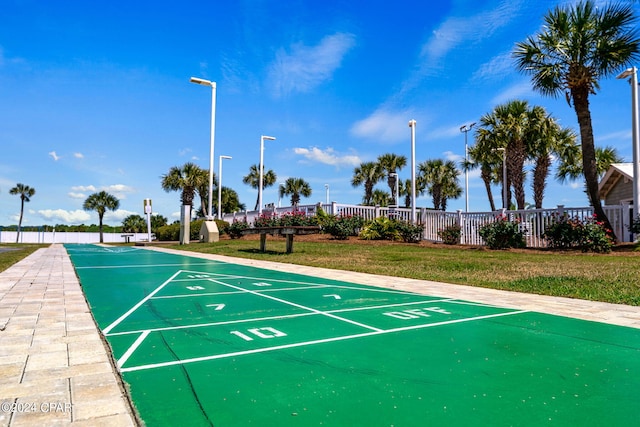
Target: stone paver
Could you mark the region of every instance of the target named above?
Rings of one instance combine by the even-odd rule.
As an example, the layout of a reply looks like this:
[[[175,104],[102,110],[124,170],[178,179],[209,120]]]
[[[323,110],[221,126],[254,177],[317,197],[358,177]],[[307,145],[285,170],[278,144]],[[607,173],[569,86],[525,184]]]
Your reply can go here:
[[[49,248],[41,249],[0,274],[0,405],[0,427],[57,425],[90,426],[135,426],[140,424],[130,403],[108,350],[94,322],[69,258],[62,245],[53,245]],[[534,295],[419,280],[407,279],[277,263],[194,253],[188,252],[191,256],[314,276],[363,284],[404,290],[436,296],[449,297],[631,327],[640,328],[640,307],[586,301],[582,300]],[[155,248],[151,248],[157,250],[185,255],[184,252]]]
[[[139,425],[107,349],[95,324],[67,253],[62,245],[54,245],[39,250],[0,274],[0,427],[39,426],[134,426]]]

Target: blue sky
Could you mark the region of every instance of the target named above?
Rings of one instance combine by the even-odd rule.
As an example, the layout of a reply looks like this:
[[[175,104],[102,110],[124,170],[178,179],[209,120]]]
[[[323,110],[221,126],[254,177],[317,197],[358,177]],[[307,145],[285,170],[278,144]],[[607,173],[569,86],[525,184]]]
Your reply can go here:
[[[360,204],[364,188],[350,186],[354,167],[388,152],[410,156],[410,119],[416,119],[416,162],[439,158],[460,161],[465,156],[461,126],[475,121],[499,104],[519,98],[544,107],[563,125],[578,130],[574,110],[562,99],[543,98],[531,90],[529,78],[515,71],[510,55],[515,43],[540,30],[544,13],[562,1],[501,0],[403,1],[203,1],[199,2],[155,1],[3,0],[0,12],[0,225],[16,224],[20,208],[19,198],[8,193],[18,181],[35,188],[37,193],[25,207],[24,225],[97,223],[97,213],[82,211],[82,203],[89,194],[103,189],[120,198],[120,211],[106,215],[105,222],[116,226],[129,214],[143,214],[143,198],[153,199],[153,211],[175,220],[179,211],[179,193],[164,193],[159,181],[170,168],[191,161],[208,170],[211,102],[211,89],[188,82],[192,76],[217,82],[215,149],[215,170],[218,174],[218,155],[233,156],[223,164],[223,185],[235,189],[249,210],[254,206],[258,192],[241,182],[251,165],[259,162],[261,134],[278,138],[265,142],[264,163],[283,182],[290,177],[304,177],[314,192],[300,203],[324,202],[327,183],[332,202]],[[626,161],[631,161],[630,92],[628,84],[614,78],[601,81],[601,91],[590,99],[596,145],[615,147]],[[544,205],[588,206],[581,182],[563,185],[550,178]],[[469,178],[469,210],[486,211],[490,207],[481,181],[474,171]],[[263,201],[278,203],[276,186],[264,190]],[[464,209],[464,196],[448,203],[449,210]],[[429,195],[418,197],[418,206],[431,207]],[[400,170],[401,180],[410,178],[410,167]],[[530,183],[527,179],[527,202],[532,202]],[[500,187],[494,188],[495,200],[500,200]],[[376,188],[388,189],[383,181]]]

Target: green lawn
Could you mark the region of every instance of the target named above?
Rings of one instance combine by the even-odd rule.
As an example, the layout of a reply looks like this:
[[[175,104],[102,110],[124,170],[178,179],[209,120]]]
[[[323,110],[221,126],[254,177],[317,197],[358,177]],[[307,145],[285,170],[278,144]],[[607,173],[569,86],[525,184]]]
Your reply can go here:
[[[267,253],[258,252],[258,241],[254,239],[222,240],[214,244],[196,243],[169,246],[175,249],[344,270],[435,281],[547,295],[559,296],[640,306],[640,252],[631,250],[628,246],[623,250],[618,249],[611,254],[587,254],[579,252],[558,252],[534,250],[522,250],[494,251],[483,248],[450,247],[445,245],[392,243],[388,242],[374,243],[351,238],[348,242],[321,238],[309,242],[295,240],[293,253],[285,254],[285,239],[269,236],[267,240]]]
[[[26,257],[37,250],[37,249],[49,246],[44,244],[0,244],[0,249],[4,249],[0,253],[0,272],[4,271],[12,265]]]

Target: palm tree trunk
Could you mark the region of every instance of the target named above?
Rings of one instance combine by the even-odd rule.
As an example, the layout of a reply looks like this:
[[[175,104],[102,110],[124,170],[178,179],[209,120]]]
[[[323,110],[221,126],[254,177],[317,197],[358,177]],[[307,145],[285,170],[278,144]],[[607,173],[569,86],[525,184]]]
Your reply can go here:
[[[99,227],[100,239],[100,243],[103,243],[103,215],[99,215]]]
[[[481,177],[484,183],[490,205],[491,211],[495,211],[496,209],[494,200],[491,189],[491,175],[490,170],[491,169],[487,170],[484,168],[482,168],[481,173]]]
[[[24,196],[21,196],[21,209],[20,213],[19,222],[17,230],[16,243],[20,242],[19,241],[19,237],[21,230],[21,224],[23,219],[24,203]]]
[[[537,158],[533,173],[533,192],[534,202],[536,209],[541,209],[542,207],[547,178],[550,165],[550,156],[548,155],[543,155]]]
[[[603,222],[605,229],[609,230],[609,234],[616,240],[615,233],[611,224],[602,207],[599,194],[595,145],[594,141],[591,117],[589,107],[588,92],[587,88],[578,87],[570,89],[580,129],[582,154],[583,170],[587,193],[597,219]]]

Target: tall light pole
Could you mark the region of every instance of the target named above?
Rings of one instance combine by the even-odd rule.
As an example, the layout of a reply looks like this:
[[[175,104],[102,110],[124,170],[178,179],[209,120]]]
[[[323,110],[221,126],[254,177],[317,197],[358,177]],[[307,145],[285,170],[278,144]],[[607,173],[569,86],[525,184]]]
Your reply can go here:
[[[460,131],[464,133],[465,137],[465,212],[469,212],[469,205],[468,182],[468,151],[467,134],[473,127],[476,123],[475,122],[468,125],[464,125],[460,127]]]
[[[415,138],[416,120],[409,120],[409,126],[411,129],[411,220],[414,225],[416,221],[416,194],[415,157]]]
[[[633,163],[633,216],[632,220],[640,214],[640,161],[639,157],[640,147],[640,123],[638,115],[638,88],[637,67],[631,67],[616,77],[619,79],[623,79],[628,78],[631,85],[632,99],[632,133],[633,155],[632,159]]]
[[[329,184],[324,184],[325,190],[326,200],[325,202],[328,206],[329,202]]]
[[[503,153],[503,174],[502,172],[503,176],[502,178],[503,182],[503,207],[504,209],[508,209],[507,192],[507,178],[506,157],[506,148],[502,147],[495,149],[498,151],[502,151]]]
[[[218,219],[222,219],[221,214],[222,216],[222,191],[221,193],[222,185],[222,163],[223,159],[232,159],[232,157],[230,156],[226,156],[222,155],[220,156],[219,157],[219,164],[218,187],[218,212],[217,217]]]
[[[210,151],[209,174],[208,208],[208,212],[207,219],[213,219],[212,193],[213,189],[214,161],[214,152],[215,130],[215,119],[216,97],[216,82],[194,77],[191,77],[190,82],[206,86],[210,86],[212,90],[211,124],[210,137]]]
[[[274,140],[277,138],[270,136],[266,136],[262,135],[260,139],[260,153],[259,176],[259,182],[258,205],[259,203],[258,210],[259,214],[262,214],[262,200],[263,178],[263,162],[264,144],[264,140]]]

